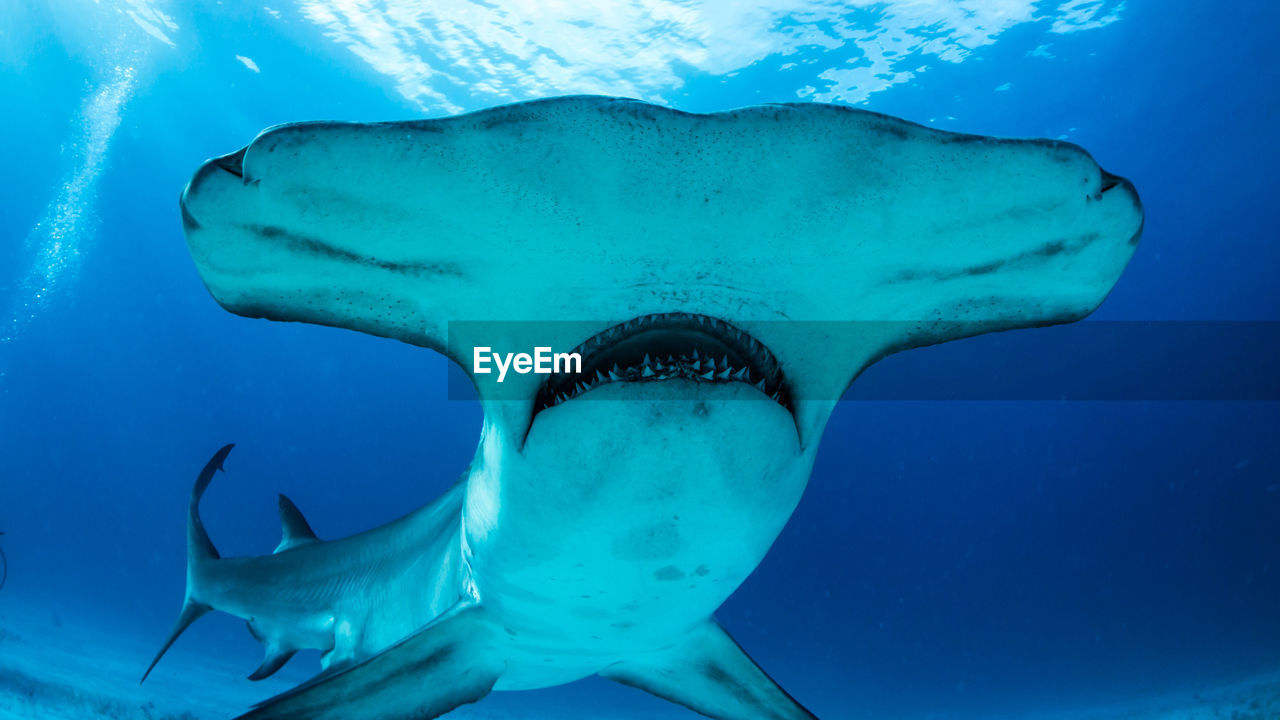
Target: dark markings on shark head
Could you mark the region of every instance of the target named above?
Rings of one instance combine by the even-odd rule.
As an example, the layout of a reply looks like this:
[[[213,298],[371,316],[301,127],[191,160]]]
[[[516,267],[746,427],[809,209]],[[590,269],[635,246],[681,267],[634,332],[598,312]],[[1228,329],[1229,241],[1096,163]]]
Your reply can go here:
[[[396,262],[363,255],[344,249],[336,247],[320,239],[292,232],[282,227],[270,225],[247,225],[246,229],[270,240],[284,243],[296,251],[339,262],[360,264],[375,267],[395,273],[421,277],[440,276],[457,278],[462,277],[461,271],[455,264],[447,263],[415,262]]]

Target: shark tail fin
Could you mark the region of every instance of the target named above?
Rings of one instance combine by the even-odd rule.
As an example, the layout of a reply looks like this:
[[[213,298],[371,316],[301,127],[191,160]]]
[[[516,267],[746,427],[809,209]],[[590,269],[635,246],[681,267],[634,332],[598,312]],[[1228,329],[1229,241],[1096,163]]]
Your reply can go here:
[[[693,629],[684,640],[672,647],[609,666],[599,673],[603,677],[644,690],[718,720],[737,720],[743,718],[763,720],[817,720],[814,715],[797,702],[770,678],[714,620],[709,619],[700,626]]]
[[[187,598],[184,603],[178,619],[166,641],[154,658],[140,680],[140,685],[144,682],[163,656],[185,629],[195,621],[209,611],[210,607]]]
[[[187,535],[187,576],[186,591],[181,611],[166,641],[142,676],[140,684],[144,682],[156,665],[181,634],[196,620],[210,611],[211,607],[198,599],[200,580],[210,562],[220,557],[201,521],[198,508],[202,497],[216,472],[223,469],[221,465],[235,444],[228,444],[217,451],[198,475],[189,500]]]

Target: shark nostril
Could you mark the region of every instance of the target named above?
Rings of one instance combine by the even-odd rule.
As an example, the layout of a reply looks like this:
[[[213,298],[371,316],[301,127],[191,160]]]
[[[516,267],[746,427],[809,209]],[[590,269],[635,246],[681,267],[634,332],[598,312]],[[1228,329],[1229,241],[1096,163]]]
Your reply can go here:
[[[200,224],[189,211],[184,197],[179,203],[183,225],[184,229],[189,232],[200,229]]]
[[[1105,193],[1118,185],[1122,182],[1122,178],[1111,174],[1104,170],[1101,170],[1101,182],[1100,193]]]
[[[222,169],[238,177],[243,178],[243,160],[247,147],[239,150],[233,153],[212,159],[211,162]]]

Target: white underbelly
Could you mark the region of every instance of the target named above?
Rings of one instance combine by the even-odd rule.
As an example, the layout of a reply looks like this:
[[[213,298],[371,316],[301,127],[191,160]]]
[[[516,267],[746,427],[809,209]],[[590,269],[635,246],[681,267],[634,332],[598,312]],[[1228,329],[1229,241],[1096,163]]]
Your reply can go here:
[[[713,613],[756,567],[794,509],[807,479],[812,457],[800,451],[792,416],[779,406],[733,395],[747,390],[720,387],[695,402],[591,402],[579,399],[547,410],[536,419],[524,447],[518,450],[488,427],[477,465],[469,479],[463,517],[464,549],[474,587],[484,605],[502,625],[513,654],[498,688],[514,689],[557,684],[591,674],[610,663],[670,645]]]

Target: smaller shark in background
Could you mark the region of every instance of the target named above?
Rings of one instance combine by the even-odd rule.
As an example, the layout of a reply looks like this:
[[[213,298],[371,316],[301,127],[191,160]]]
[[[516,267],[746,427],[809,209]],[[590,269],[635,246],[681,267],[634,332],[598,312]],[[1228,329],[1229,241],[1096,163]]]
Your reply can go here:
[[[1132,184],[1105,171],[1077,145],[1047,140],[1006,140],[942,132],[871,112],[817,104],[766,105],[701,116],[616,97],[567,97],[506,106],[451,118],[399,123],[300,123],[268,129],[242,150],[205,162],[183,193],[181,208],[187,242],[203,281],[220,305],[243,316],[344,327],[437,350],[469,371],[486,415],[476,454],[462,481],[427,506],[377,529],[338,541],[319,541],[290,501],[281,497],[283,540],[274,555],[220,559],[200,522],[197,504],[231,447],[218,452],[197,479],[189,507],[187,592],[179,619],[157,660],[190,623],[212,607],[242,617],[266,649],[255,679],[274,673],[298,648],[321,649],[323,670],[315,678],[250,710],[249,719],[422,720],[498,691],[547,687],[598,674],[723,720],[809,720],[815,716],[778,686],[717,623],[712,614],[758,565],[801,500],[827,419],[859,372],[889,353],[989,332],[1070,322],[1086,317],[1105,299],[1135,250],[1144,219]],[[523,349],[574,348],[582,367],[548,375],[517,375],[500,384],[470,368],[475,348]]]

